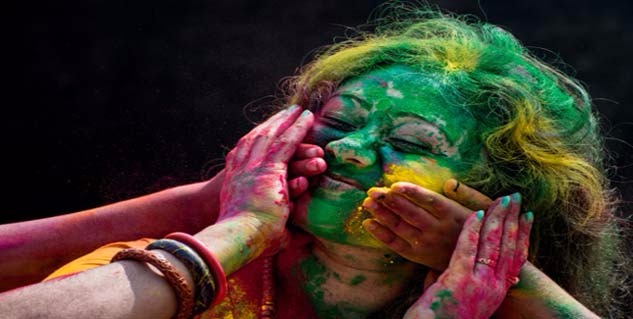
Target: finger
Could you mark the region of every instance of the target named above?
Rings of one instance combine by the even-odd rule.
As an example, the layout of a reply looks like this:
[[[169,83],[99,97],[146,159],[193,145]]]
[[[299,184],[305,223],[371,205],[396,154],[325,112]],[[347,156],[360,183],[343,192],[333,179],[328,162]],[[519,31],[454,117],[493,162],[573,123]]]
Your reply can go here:
[[[293,179],[292,179],[288,182],[289,194],[291,198],[295,198],[299,196],[307,190],[309,186],[309,183],[306,177],[300,176]]]
[[[473,210],[486,209],[493,203],[492,199],[472,188],[454,179],[450,179],[445,182],[443,189],[443,193],[449,198]]]
[[[324,156],[324,152],[322,148],[316,145],[312,144],[303,143],[298,146],[294,156],[295,159],[305,159],[318,157],[322,158]]]
[[[275,143],[279,136],[283,134],[297,119],[300,115],[301,109],[297,106],[292,106],[287,109],[276,114],[268,120],[258,126],[251,136],[252,144],[249,154],[251,160],[258,160],[269,153],[270,146]]]
[[[496,200],[488,210],[482,227],[477,258],[477,263],[474,270],[484,272],[494,271],[499,261],[499,255],[504,223],[507,213],[510,208],[512,200],[510,196],[505,196]]]
[[[521,268],[526,261],[529,253],[530,235],[534,220],[534,215],[530,210],[528,212],[519,217],[519,231],[517,241],[517,245],[515,253],[514,269],[511,269],[509,275],[514,276],[518,276]]]
[[[389,208],[392,212],[408,223],[419,229],[425,229],[437,223],[437,219],[431,214],[422,208],[416,205],[408,199],[394,192],[392,192],[385,188],[373,188],[368,191],[369,197]]]
[[[497,267],[497,274],[498,278],[504,279],[508,277],[508,270],[514,267],[515,256],[518,234],[518,222],[521,199],[520,193],[515,193],[511,195],[511,199],[510,207],[503,224],[503,232],[499,260]]]
[[[277,113],[264,123],[265,125],[259,125],[264,129],[260,133],[269,137],[277,137],[289,128],[296,120],[300,115],[303,109],[297,105],[292,105],[284,110]]]
[[[367,198],[362,202],[362,207],[373,215],[381,224],[386,225],[395,225],[400,223],[400,218],[392,212],[381,205],[375,200],[371,198]]]
[[[484,214],[484,210],[480,210],[468,216],[458,239],[458,241],[449,264],[449,268],[451,268],[464,273],[464,274],[472,272],[475,266],[475,258],[477,254],[478,247]]]
[[[449,217],[455,218],[455,219],[461,226],[468,215],[473,211],[457,202],[437,193],[414,184],[406,182],[396,182],[391,187],[391,191],[404,196],[409,199],[418,206],[423,208],[432,215],[439,219]]]
[[[419,245],[421,234],[421,230],[409,224],[400,218],[389,209],[383,205],[382,205],[371,198],[367,198],[363,203],[363,208],[370,212],[380,224],[386,227],[391,231],[408,242],[411,245]]]
[[[383,243],[389,248],[395,252],[402,255],[406,255],[411,249],[410,245],[403,239],[398,236],[388,228],[373,219],[367,219],[362,222],[362,224],[365,230],[371,234],[375,238]]]
[[[299,160],[293,160],[289,165],[289,171],[292,176],[301,176],[310,177],[318,175],[323,173],[327,170],[327,165],[324,159],[319,157],[310,158]]]
[[[297,113],[300,109],[298,106],[292,106],[288,108],[280,111],[275,114],[262,123],[258,125],[241,138],[234,149],[233,155],[231,158],[232,162],[241,164],[247,159],[251,159],[251,155],[260,156],[264,154],[270,142],[266,137],[270,137],[270,132],[275,130],[283,123],[286,118],[293,114]]]
[[[313,124],[314,118],[313,113],[308,110],[304,110],[288,128],[274,141],[273,146],[274,151],[271,155],[273,160],[278,161],[288,162],[294,153],[297,147],[301,142]]]

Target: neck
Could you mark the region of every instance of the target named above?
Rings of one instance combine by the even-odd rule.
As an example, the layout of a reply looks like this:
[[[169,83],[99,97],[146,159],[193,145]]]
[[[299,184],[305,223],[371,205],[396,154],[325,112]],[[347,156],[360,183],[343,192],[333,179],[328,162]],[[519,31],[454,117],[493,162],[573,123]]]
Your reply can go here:
[[[378,249],[345,245],[318,239],[313,248],[311,257],[301,262],[301,268],[305,278],[304,291],[308,294],[320,317],[327,317],[362,318],[382,308],[401,294],[419,267],[390,252]]]

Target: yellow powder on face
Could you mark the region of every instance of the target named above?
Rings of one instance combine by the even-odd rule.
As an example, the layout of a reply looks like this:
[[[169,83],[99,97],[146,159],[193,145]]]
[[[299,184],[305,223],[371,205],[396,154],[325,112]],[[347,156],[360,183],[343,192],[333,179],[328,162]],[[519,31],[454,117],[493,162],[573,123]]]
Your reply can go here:
[[[453,177],[452,172],[448,169],[429,162],[417,162],[412,164],[408,164],[407,167],[391,165],[384,175],[384,182],[385,186],[390,186],[397,182],[409,182],[418,185],[435,192],[442,192],[444,182]]]
[[[367,232],[362,225],[362,222],[366,219],[372,218],[371,214],[360,206],[353,212],[348,217],[345,221],[344,228],[345,232],[350,235],[349,240],[350,244],[362,244],[363,246],[377,248],[384,247],[384,244],[375,239],[372,235]]]
[[[454,176],[448,168],[440,167],[434,162],[422,162],[408,163],[406,167],[402,166],[392,165],[387,169],[383,177],[384,181],[384,185],[388,187],[397,182],[409,182],[418,185],[435,192],[442,193],[443,183]],[[350,234],[350,240],[357,241],[365,246],[376,247],[385,247],[382,243],[373,238],[362,226],[362,222],[366,219],[372,218],[371,214],[363,209],[360,205],[346,220],[344,229],[346,233]]]

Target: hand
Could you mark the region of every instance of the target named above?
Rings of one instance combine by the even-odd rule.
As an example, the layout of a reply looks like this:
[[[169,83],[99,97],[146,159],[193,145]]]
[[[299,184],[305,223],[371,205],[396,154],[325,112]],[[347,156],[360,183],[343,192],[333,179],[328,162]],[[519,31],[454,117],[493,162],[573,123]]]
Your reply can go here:
[[[302,113],[299,107],[294,106],[278,113],[241,138],[236,147],[227,155],[224,181],[221,192],[221,202],[219,222],[236,217],[245,217],[252,222],[244,223],[253,227],[266,238],[268,244],[279,241],[283,234],[290,209],[289,194],[287,183],[288,163],[300,144],[313,122],[313,114],[306,110]]]
[[[365,220],[363,224],[366,230],[392,250],[411,261],[425,265],[435,270],[442,271],[447,267],[458,237],[467,216],[472,213],[472,209],[487,208],[492,201],[484,195],[464,185],[456,187],[457,181],[451,179],[445,183],[444,189],[449,198],[414,184],[403,182],[394,183],[390,188],[373,188],[368,191],[369,197],[363,202],[363,207],[373,215],[374,219]],[[463,203],[470,204],[465,207]]]
[[[316,145],[308,144],[300,144],[297,149],[289,165],[290,176],[288,185],[291,198],[297,198],[308,189],[309,185],[308,178],[324,173],[327,169],[327,165],[323,157],[324,156],[324,152],[322,148]]]
[[[519,217],[520,197],[518,193],[511,196],[506,196],[495,201],[489,209],[484,219],[483,211],[472,214],[467,219],[448,267],[435,283],[430,286],[406,314],[406,318],[438,317],[449,318],[489,318],[496,310],[504,299],[508,290],[515,282],[521,267],[527,259],[529,240],[529,234],[533,220],[532,212]]]

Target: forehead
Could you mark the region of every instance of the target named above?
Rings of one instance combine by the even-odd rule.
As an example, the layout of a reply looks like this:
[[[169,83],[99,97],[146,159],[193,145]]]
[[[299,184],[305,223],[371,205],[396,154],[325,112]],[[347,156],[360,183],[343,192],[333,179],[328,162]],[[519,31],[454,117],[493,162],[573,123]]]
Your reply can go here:
[[[403,65],[393,65],[371,71],[345,81],[337,91],[338,96],[347,97],[355,101],[352,106],[362,108],[367,111],[369,117],[385,114],[395,117],[402,115],[419,117],[441,128],[451,140],[455,141],[461,137],[464,132],[476,126],[476,122],[462,102],[449,97],[457,96],[451,93],[453,88],[447,78],[441,75],[425,73]]]

